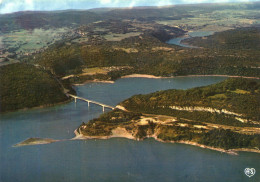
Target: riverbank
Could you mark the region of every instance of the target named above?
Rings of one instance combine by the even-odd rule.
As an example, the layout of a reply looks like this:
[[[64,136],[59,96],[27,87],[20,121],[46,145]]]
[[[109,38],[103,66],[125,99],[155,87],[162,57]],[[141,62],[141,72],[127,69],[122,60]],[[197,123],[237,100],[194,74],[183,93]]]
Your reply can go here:
[[[145,138],[152,138],[156,140],[157,141],[165,143],[174,143],[185,144],[194,146],[206,149],[208,149],[216,151],[223,153],[226,153],[232,155],[239,155],[238,152],[250,152],[259,153],[260,155],[260,150],[254,149],[241,148],[235,149],[231,149],[227,150],[210,146],[200,144],[195,142],[182,140],[178,141],[165,141],[158,138],[156,134],[152,135]],[[81,140],[96,139],[100,139],[105,140],[113,138],[124,138],[138,141],[140,140],[136,138],[129,132],[124,128],[120,127],[116,128],[117,129],[112,130],[112,134],[109,136],[86,136],[78,132],[78,130],[75,130],[74,132],[76,136],[71,140]]]
[[[104,74],[103,76],[108,78],[102,79],[86,79],[88,80],[83,79],[79,82],[73,82],[72,80],[71,84],[74,86],[81,86],[90,83],[108,83],[112,84],[115,83],[116,80],[126,78],[142,78],[159,79],[165,79],[183,77],[221,77],[234,78],[238,78],[255,79],[260,79],[260,77],[250,77],[246,76],[228,75],[220,75],[216,74],[212,75],[187,75],[169,76],[158,76],[147,74],[143,74],[133,73],[135,74],[130,74],[116,77],[117,78],[112,79],[109,77],[107,77],[107,74]]]
[[[74,140],[78,140],[95,139],[102,139],[119,138],[124,138],[131,139],[135,140],[135,137],[124,128],[120,127],[115,128],[117,129],[112,130],[112,134],[108,136],[88,136],[84,135],[77,131],[79,130],[77,129],[74,131],[75,137],[71,139]]]
[[[250,77],[242,76],[228,75],[186,75],[184,76],[174,76],[177,77],[212,77],[210,76],[215,77],[224,77],[235,78],[239,78],[254,79],[260,79],[260,77]]]
[[[126,75],[119,78],[151,78],[155,79],[168,78],[174,78],[172,77],[164,77],[151,75],[145,74],[133,74],[129,75]]]
[[[250,152],[259,153],[260,155],[260,150],[252,149],[243,148],[233,149],[226,150],[221,148],[217,148],[213,147],[200,144],[196,143],[197,142],[185,141],[170,141],[170,143],[177,143],[190,145],[195,146],[202,148],[208,149],[216,151],[223,153],[226,153],[232,155],[238,155],[238,152]],[[157,141],[161,141],[159,140],[157,139]],[[161,142],[163,142],[162,140]]]
[[[46,108],[59,106],[67,104],[74,100],[73,98],[68,98],[68,100],[65,100],[65,101],[52,104],[37,106],[29,108],[26,107],[26,108],[19,109],[17,110],[2,112],[0,112],[0,116],[2,114],[6,114],[16,112],[26,111],[30,110],[31,111],[39,109],[43,109]]]
[[[178,76],[164,77],[151,75],[145,74],[130,74],[132,75],[128,75],[120,77],[121,78],[151,78],[155,79],[170,78],[187,77],[221,77],[238,78],[255,79],[260,79],[259,77],[249,77],[243,76],[227,75],[188,75]]]
[[[206,149],[217,151],[222,153],[226,153],[232,155],[238,155],[238,152],[249,152],[260,153],[260,150],[243,148],[225,150],[225,149],[213,147],[205,145],[200,144],[195,142],[182,140],[178,141],[165,141],[158,138],[156,134],[149,136],[145,138],[152,138],[156,140],[157,141],[165,143],[173,143],[185,144],[194,146]],[[113,130],[112,129],[112,134],[108,136],[86,136],[80,133],[76,130],[74,131],[75,137],[69,140],[81,140],[98,139],[105,140],[113,138],[124,138],[139,141],[141,140],[136,138],[135,137],[123,127],[118,127]],[[65,140],[56,140],[48,138],[30,138],[13,146],[14,147],[19,147],[31,145],[37,145],[48,144],[56,142],[67,141]]]
[[[108,83],[112,84],[116,82],[115,81],[105,80],[100,80],[94,79],[96,80],[88,80],[81,84],[73,84],[73,86],[80,86],[90,83]]]

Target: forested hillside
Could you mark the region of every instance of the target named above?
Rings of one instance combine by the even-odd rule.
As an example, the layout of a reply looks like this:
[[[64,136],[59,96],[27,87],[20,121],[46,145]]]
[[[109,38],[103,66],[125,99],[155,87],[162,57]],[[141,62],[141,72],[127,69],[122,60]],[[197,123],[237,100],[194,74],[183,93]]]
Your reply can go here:
[[[171,90],[161,91],[145,95],[136,95],[126,100],[121,103],[124,107],[132,111],[154,114],[161,114],[174,116],[199,121],[207,122],[237,126],[240,125],[250,125],[250,120],[259,121],[260,119],[260,84],[258,81],[243,79],[229,79],[225,81],[214,85],[186,90]],[[194,112],[189,112],[185,107],[193,109],[197,107],[206,108],[212,108],[223,112],[218,113],[217,111],[209,112],[203,112],[195,109]],[[241,122],[235,119],[238,117],[244,118],[247,122]],[[238,114],[227,114],[223,111],[225,110]],[[182,111],[179,107],[184,109]]]
[[[227,50],[225,49],[232,50],[236,50],[240,51],[247,50],[247,51],[252,50],[257,51],[259,56],[260,44],[259,45],[260,40],[260,36],[259,31],[260,31],[260,27],[248,27],[246,28],[239,28],[234,30],[230,30],[222,32],[214,33],[216,34],[206,37],[207,38],[196,37],[189,39],[187,39],[183,42],[197,46],[202,47],[213,49],[218,50],[216,49]]]
[[[42,53],[34,55],[35,59],[31,57],[24,59],[27,60],[33,60],[47,69],[60,76],[64,76],[74,73],[81,73],[83,68],[111,66],[129,66],[133,67],[134,73],[152,74],[158,76],[170,76],[196,74],[200,75],[215,74],[237,75],[241,76],[260,77],[260,70],[258,69],[260,62],[259,57],[259,50],[255,48],[249,49],[242,49],[235,47],[228,49],[204,49],[200,48],[194,49],[181,48],[173,45],[169,45],[161,41],[151,33],[147,32],[139,36],[129,37],[119,41],[104,41],[98,39],[96,42],[91,42],[79,43],[75,42],[67,43],[65,42],[54,45]],[[257,44],[258,40],[254,38],[249,44],[252,45]],[[255,32],[247,31],[248,36],[255,36]],[[235,39],[231,39],[230,42],[236,43]],[[239,34],[238,33],[236,39],[240,39]],[[231,33],[238,31],[236,30],[232,30]]]
[[[0,67],[0,112],[13,111],[19,109],[30,108],[40,106],[46,106],[61,102],[68,100],[67,96],[64,94],[62,86],[49,73],[36,67],[32,65],[22,64],[18,63]]]
[[[125,133],[120,137],[129,137],[133,139],[140,140],[144,139],[148,137],[152,137],[160,141],[185,143],[205,147],[213,147],[216,149],[245,149],[249,151],[259,152],[260,142],[260,133],[259,129],[260,125],[260,106],[259,102],[260,98],[260,81],[243,79],[229,79],[213,85],[184,90],[166,90],[144,95],[137,95],[123,101],[118,108],[86,123],[84,123],[77,129],[77,133],[87,137],[93,137],[93,138],[113,136],[119,130]]]

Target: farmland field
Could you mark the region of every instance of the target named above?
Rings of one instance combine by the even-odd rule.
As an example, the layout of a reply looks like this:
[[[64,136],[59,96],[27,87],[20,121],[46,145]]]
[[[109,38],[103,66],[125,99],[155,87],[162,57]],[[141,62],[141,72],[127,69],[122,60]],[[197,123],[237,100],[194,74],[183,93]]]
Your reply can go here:
[[[15,50],[15,54],[25,55],[29,54],[46,47],[56,41],[61,39],[63,34],[68,32],[70,30],[67,28],[60,28],[56,29],[50,29],[46,30],[42,29],[26,30],[14,31],[7,34],[1,35],[0,39],[2,43],[0,46],[8,49],[9,50]]]

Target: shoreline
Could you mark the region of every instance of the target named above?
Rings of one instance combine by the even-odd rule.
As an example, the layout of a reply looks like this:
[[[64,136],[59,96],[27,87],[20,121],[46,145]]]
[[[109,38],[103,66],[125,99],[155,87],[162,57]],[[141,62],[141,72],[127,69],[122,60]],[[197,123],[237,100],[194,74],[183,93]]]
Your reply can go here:
[[[232,155],[238,155],[238,153],[234,151],[232,150],[234,149],[225,150],[225,149],[213,147],[205,145],[190,141],[164,141],[160,139],[154,139],[157,141],[165,143],[174,143],[183,144],[190,145],[198,147],[205,149],[208,149],[216,151],[223,153],[226,153]],[[260,154],[260,151],[259,152]]]
[[[210,146],[205,145],[190,141],[165,141],[158,139],[154,139],[161,142],[170,143],[177,143],[190,145],[206,149],[208,149],[216,151],[223,153],[226,153],[232,155],[239,155],[238,152],[248,152],[259,153],[260,155],[260,150],[252,149],[243,148],[231,149],[226,150],[221,148],[218,148]]]
[[[260,77],[252,77],[242,76],[228,75],[187,75],[185,76],[174,76],[177,77],[212,77],[210,76],[215,77],[224,77],[235,78],[239,78],[254,79],[260,79]]]
[[[243,148],[231,149],[226,150],[221,148],[218,148],[201,144],[197,143],[198,142],[186,141],[181,140],[179,141],[166,141],[159,139],[158,139],[156,135],[153,135],[148,137],[144,138],[152,138],[157,141],[159,142],[166,143],[176,143],[190,145],[206,149],[217,151],[222,153],[226,153],[230,155],[239,155],[238,152],[248,152],[259,153],[260,155],[260,150]],[[82,134],[78,133],[77,129],[73,132],[75,133],[75,137],[70,140],[81,140],[98,139],[105,140],[113,138],[124,138],[132,140],[139,141],[139,140],[134,137],[129,135],[131,133],[126,134],[126,133],[121,135],[117,135],[113,133],[112,135],[106,136],[86,136]],[[117,127],[116,129],[118,129]]]
[[[47,144],[64,141],[85,140],[91,140],[95,139],[102,140],[107,140],[113,138],[123,138],[137,141],[141,141],[130,134],[132,133],[127,132],[125,128],[117,128],[112,131],[112,135],[106,136],[86,136],[82,134],[78,133],[77,129],[75,130],[74,131],[75,137],[74,137],[70,139],[56,140],[48,138],[37,138],[42,141],[38,141],[27,144],[22,144],[27,141],[26,140],[22,142],[16,144],[11,147],[21,147],[31,145],[38,145]],[[152,138],[156,141],[164,143],[170,143],[175,144],[173,143],[180,144],[184,144],[211,150],[216,151],[223,153],[225,153],[231,155],[239,155],[238,152],[249,152],[256,153],[260,154],[260,150],[244,148],[230,149],[226,150],[221,148],[218,148],[201,144],[200,144],[196,142],[182,140],[178,141],[166,141],[159,139],[156,135],[152,135],[140,140],[144,140],[148,138]]]
[[[79,84],[75,83],[77,84],[71,84],[74,86],[80,86],[90,83],[108,83],[112,84],[116,82],[115,81],[107,80],[99,80],[93,79],[95,80],[88,80],[83,83],[77,83]]]
[[[46,105],[42,105],[29,108],[22,108],[17,110],[2,112],[0,112],[0,115],[5,114],[7,114],[17,112],[21,112],[34,110],[47,108],[59,106],[69,103],[74,100],[72,99],[74,98],[70,98],[67,100],[62,102]]]
[[[173,77],[164,77],[151,75],[145,74],[133,74],[129,75],[126,75],[119,78],[150,78],[154,79],[169,78],[175,78]]]
[[[95,139],[102,140],[107,140],[113,138],[123,138],[137,141],[141,141],[149,138],[153,138],[156,141],[164,143],[170,143],[174,144],[175,143],[180,144],[184,144],[199,147],[205,149],[207,149],[224,153],[231,155],[239,155],[238,152],[249,152],[256,153],[260,154],[260,150],[254,149],[245,148],[229,149],[228,150],[205,145],[197,143],[197,142],[181,140],[177,141],[165,141],[161,139],[158,138],[156,134],[151,135],[146,137],[145,138],[140,140],[141,139],[136,138],[129,132],[124,128],[120,127],[118,127],[113,130],[112,129],[112,134],[107,136],[87,136],[80,133],[76,130],[74,130],[75,137],[74,137],[70,139],[57,140],[48,138],[36,138],[36,139],[41,141],[35,141],[31,143],[27,144],[24,144],[28,139],[22,142],[16,144],[11,147],[21,147],[31,145],[38,145],[47,144],[64,141],[85,140],[91,140]]]
[[[260,77],[251,77],[243,76],[227,75],[191,75],[175,76],[167,77],[157,76],[145,74],[133,74],[129,75],[126,75],[119,78],[149,78],[156,79],[169,78],[186,77],[223,77],[238,78],[255,79],[260,79]]]

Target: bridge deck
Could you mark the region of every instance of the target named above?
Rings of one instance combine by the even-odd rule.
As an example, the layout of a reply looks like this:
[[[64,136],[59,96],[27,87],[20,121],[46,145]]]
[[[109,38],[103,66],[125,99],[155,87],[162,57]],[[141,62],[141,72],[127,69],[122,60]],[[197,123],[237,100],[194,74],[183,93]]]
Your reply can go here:
[[[67,94],[67,95],[76,99],[78,99],[86,102],[95,104],[99,105],[103,107],[114,109],[116,108],[112,106],[111,106],[98,102],[91,100],[76,96],[71,94]]]

